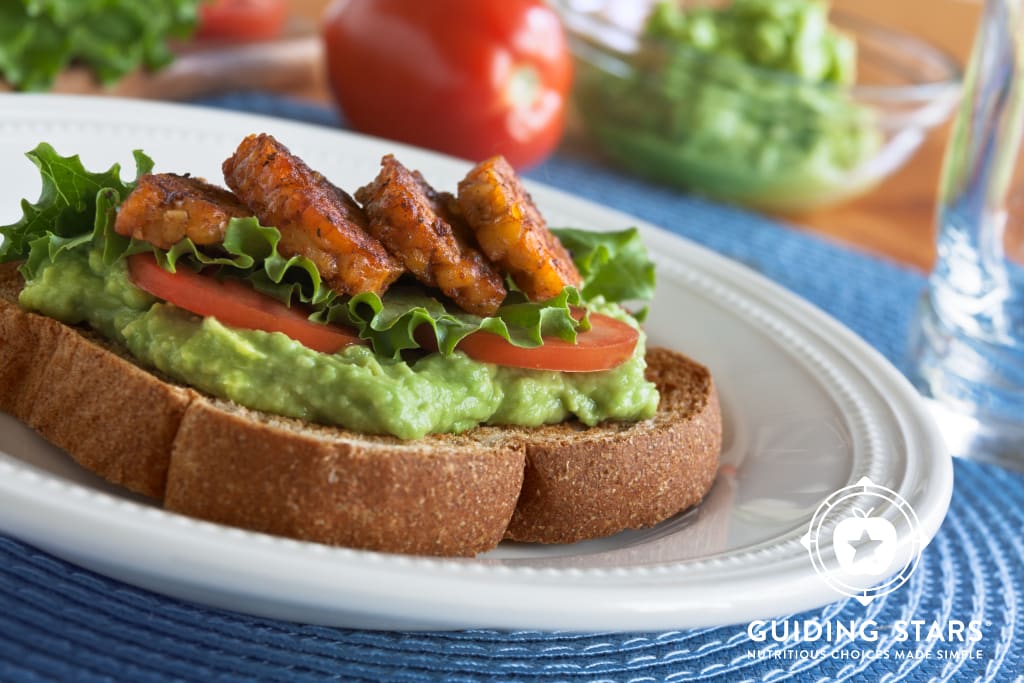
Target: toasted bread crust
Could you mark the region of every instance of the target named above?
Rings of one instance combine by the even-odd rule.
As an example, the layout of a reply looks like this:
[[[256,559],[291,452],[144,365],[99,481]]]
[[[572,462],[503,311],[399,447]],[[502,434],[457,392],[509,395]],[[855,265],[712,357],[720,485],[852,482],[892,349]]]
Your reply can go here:
[[[544,438],[526,436],[526,469],[522,492],[505,537],[511,540],[546,543],[566,543],[606,536],[626,529],[650,526],[698,503],[711,488],[717,469],[722,440],[720,411],[715,387],[707,369],[678,353],[656,347],[647,353],[648,379],[655,382],[661,396],[659,413],[651,420],[629,424],[612,424],[599,429],[577,430],[572,423],[545,428]]]
[[[227,524],[305,540],[391,552],[434,555],[471,555],[494,547],[500,540],[515,506],[523,481],[524,449],[511,442],[488,447],[470,436],[431,437],[411,443],[388,437],[367,438],[341,430],[308,426],[297,420],[262,417],[251,411],[198,401],[188,409],[175,441],[164,506],[187,515]]]
[[[10,300],[20,288],[20,277],[11,265],[0,266],[0,376],[0,407],[35,429],[50,442],[67,451],[79,464],[112,482],[156,499],[163,496],[171,449],[182,414],[198,394],[191,390],[169,384],[57,321],[24,311]]]
[[[589,429],[575,422],[537,428],[481,427],[461,435],[434,435],[412,442],[319,426],[250,411],[165,381],[132,363],[88,333],[23,310],[15,302],[23,282],[10,265],[0,267],[0,408],[32,426],[47,440],[68,451],[82,466],[117,484],[164,501],[168,509],[207,520],[300,539],[389,552],[469,556],[493,547],[502,539],[551,543],[571,542],[656,523],[699,502],[711,486],[721,445],[721,421],[715,389],[707,370],[678,353],[662,349],[648,351],[648,376],[663,392],[657,417],[637,423],[609,423]]]

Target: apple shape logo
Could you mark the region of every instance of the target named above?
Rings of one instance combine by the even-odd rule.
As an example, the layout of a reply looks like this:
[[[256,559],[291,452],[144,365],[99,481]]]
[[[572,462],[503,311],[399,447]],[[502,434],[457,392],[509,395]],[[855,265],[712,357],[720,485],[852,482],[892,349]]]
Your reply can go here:
[[[855,483],[842,488],[828,497],[819,505],[801,542],[807,550],[816,573],[837,592],[854,598],[866,605],[874,599],[892,592],[907,582],[917,567],[925,543],[916,514],[908,502],[895,491],[876,484],[867,477],[863,477]]]
[[[840,521],[833,532],[832,538],[837,560],[843,570],[852,574],[861,575],[880,576],[884,574],[894,560],[897,546],[897,532],[894,523],[880,517],[871,517],[874,507],[865,512],[855,507],[852,515]]]

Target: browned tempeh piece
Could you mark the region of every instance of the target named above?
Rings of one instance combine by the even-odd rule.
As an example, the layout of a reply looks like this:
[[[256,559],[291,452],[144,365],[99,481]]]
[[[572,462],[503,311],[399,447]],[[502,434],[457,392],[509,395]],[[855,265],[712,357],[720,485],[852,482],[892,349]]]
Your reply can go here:
[[[567,285],[580,286],[581,278],[568,252],[547,227],[543,218],[515,172],[503,157],[496,156],[475,166],[459,184],[458,202],[484,253],[497,265],[509,273],[518,287],[532,300],[542,300],[555,296]]]
[[[114,231],[124,236],[146,241],[162,249],[167,249],[187,237],[198,245],[220,244],[223,240],[226,227],[231,217],[246,217],[254,215],[237,197],[227,190],[190,176],[166,173],[142,175],[136,186],[119,208]]]
[[[370,232],[422,282],[428,286],[438,288],[464,310],[482,316],[494,315],[507,294],[501,276],[480,251],[472,246],[472,234],[462,217],[451,212],[446,202],[449,198],[436,192],[417,171],[410,171],[390,154],[381,159],[382,169],[374,181],[358,190],[355,196],[367,212]]]
[[[302,255],[312,260],[330,287],[339,293],[353,295],[365,292],[383,293],[403,271],[401,264],[385,250],[382,244],[368,233],[366,215],[349,195],[312,169],[269,134],[246,136],[233,155],[224,162],[223,169],[226,182],[257,216],[263,224],[278,227],[282,236],[279,248],[284,255]]]

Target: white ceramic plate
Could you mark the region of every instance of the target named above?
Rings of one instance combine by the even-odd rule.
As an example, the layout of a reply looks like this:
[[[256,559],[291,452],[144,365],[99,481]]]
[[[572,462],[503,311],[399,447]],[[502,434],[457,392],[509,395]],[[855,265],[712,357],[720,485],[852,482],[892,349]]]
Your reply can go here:
[[[169,595],[254,614],[307,622],[367,628],[508,628],[644,630],[736,623],[816,607],[842,597],[818,577],[800,541],[821,501],[864,476],[901,494],[916,510],[925,542],[939,529],[952,491],[952,468],[937,435],[911,387],[880,355],[827,315],[751,271],[651,225],[536,184],[533,196],[551,223],[613,230],[638,224],[659,268],[659,289],[648,325],[651,342],[677,348],[709,365],[719,385],[725,422],[724,467],[709,497],[700,508],[653,528],[580,544],[548,547],[506,544],[474,560],[445,560],[387,555],[302,543],[196,521],[163,511],[92,476],[8,415],[0,415],[0,530],[98,572]],[[40,141],[52,142],[61,153],[79,153],[89,169],[120,161],[131,175],[131,149],[141,146],[157,161],[157,170],[188,171],[218,180],[220,165],[245,133],[270,131],[342,187],[353,189],[375,176],[381,154],[392,152],[440,188],[454,188],[469,164],[385,141],[280,120],[171,105],[115,100],[0,95],[0,225],[19,218],[19,199],[39,195],[36,170],[20,156]],[[901,538],[898,556],[908,558],[913,544]]]

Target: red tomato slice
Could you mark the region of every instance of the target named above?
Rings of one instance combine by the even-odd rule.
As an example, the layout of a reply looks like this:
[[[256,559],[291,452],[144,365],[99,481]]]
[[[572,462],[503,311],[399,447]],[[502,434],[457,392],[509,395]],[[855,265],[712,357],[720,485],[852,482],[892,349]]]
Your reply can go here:
[[[270,40],[280,35],[287,17],[287,0],[212,0],[199,5],[199,21],[196,36],[200,38],[240,41]]]
[[[587,372],[613,369],[624,362],[631,356],[639,338],[639,332],[628,324],[602,314],[590,313],[591,330],[577,334],[577,343],[573,344],[557,338],[545,338],[543,346],[531,348],[522,348],[513,345],[498,335],[486,332],[477,332],[463,339],[457,347],[473,359],[511,367],[568,372]]]
[[[349,345],[366,343],[353,331],[333,325],[325,325],[310,321],[302,310],[288,307],[256,291],[239,281],[220,281],[185,268],[180,268],[174,273],[164,270],[151,254],[136,254],[128,258],[128,263],[131,279],[140,288],[159,298],[197,315],[213,317],[228,326],[270,332],[280,332],[314,350],[326,353],[334,353]]]

